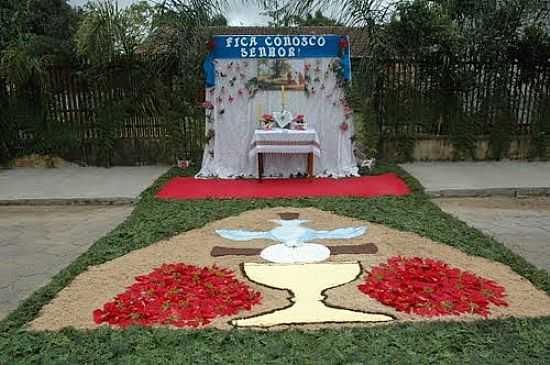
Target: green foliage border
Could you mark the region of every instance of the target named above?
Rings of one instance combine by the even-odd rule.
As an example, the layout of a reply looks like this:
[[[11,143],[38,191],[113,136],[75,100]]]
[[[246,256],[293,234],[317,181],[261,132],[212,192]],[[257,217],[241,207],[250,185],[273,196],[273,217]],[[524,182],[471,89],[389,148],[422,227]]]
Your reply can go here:
[[[49,284],[36,291],[5,319],[0,323],[0,363],[65,363],[69,361],[140,363],[183,361],[198,363],[214,363],[267,361],[291,363],[316,363],[327,361],[337,363],[358,363],[369,360],[406,363],[413,358],[426,360],[426,355],[443,363],[458,363],[461,357],[492,363],[513,359],[537,364],[550,357],[546,344],[550,338],[550,318],[530,319],[511,319],[495,321],[476,321],[471,323],[401,324],[378,328],[327,330],[312,333],[296,330],[268,333],[249,331],[176,331],[160,328],[133,328],[126,330],[103,328],[91,331],[68,329],[58,332],[28,332],[25,325],[38,315],[41,308],[50,301],[77,276],[91,266],[103,263],[177,234],[201,227],[210,222],[255,209],[281,206],[290,207],[314,207],[337,214],[384,224],[395,229],[414,232],[457,248],[468,254],[484,257],[510,266],[514,271],[528,279],[538,288],[550,293],[550,274],[538,269],[497,242],[440,210],[428,198],[417,181],[396,166],[382,165],[373,173],[394,172],[402,176],[413,190],[412,194],[403,197],[355,198],[313,198],[258,200],[195,200],[181,201],[157,200],[153,194],[171,177],[192,174],[178,169],[172,169],[145,191],[130,217],[109,234],[96,242],[91,248],[53,278]],[[329,341],[331,350],[314,345],[319,351],[306,351],[314,340],[322,344]],[[375,347],[382,346],[387,350],[395,346],[399,348],[392,355]],[[293,351],[282,351],[282,343],[291,347]],[[350,351],[350,347],[361,346],[357,351]],[[508,347],[512,344],[517,347],[513,351]]]

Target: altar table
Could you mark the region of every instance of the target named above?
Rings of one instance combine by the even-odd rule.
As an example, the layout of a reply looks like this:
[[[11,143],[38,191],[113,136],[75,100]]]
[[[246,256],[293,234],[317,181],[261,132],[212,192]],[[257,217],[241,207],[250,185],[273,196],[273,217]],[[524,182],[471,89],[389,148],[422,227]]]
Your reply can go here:
[[[256,130],[252,142],[250,154],[257,156],[258,168],[258,176],[261,181],[264,168],[264,154],[290,155],[303,154],[307,156],[307,167],[308,177],[313,177],[313,170],[314,155],[320,157],[320,143],[318,135],[314,129],[300,130],[275,129],[273,130]]]

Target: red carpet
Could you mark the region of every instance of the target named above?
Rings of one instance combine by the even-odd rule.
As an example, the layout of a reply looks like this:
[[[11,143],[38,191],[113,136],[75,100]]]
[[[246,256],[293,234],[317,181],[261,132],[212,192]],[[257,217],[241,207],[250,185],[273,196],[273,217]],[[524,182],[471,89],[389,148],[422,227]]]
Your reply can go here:
[[[167,182],[155,196],[159,198],[176,199],[234,198],[280,198],[303,197],[336,196],[345,196],[366,197],[394,195],[399,196],[409,194],[410,190],[404,182],[396,175],[392,173],[381,175],[338,179],[326,178],[304,179],[265,179],[260,182],[255,179],[224,180],[220,179],[197,179],[190,177],[176,177]]]

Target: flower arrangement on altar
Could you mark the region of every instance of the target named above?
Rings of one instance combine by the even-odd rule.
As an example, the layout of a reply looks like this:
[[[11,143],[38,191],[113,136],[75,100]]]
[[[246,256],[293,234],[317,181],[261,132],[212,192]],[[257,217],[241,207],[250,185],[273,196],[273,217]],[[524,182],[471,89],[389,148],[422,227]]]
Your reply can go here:
[[[305,118],[303,114],[298,114],[293,120],[293,129],[298,130],[305,130],[306,128],[306,123]]]
[[[265,113],[267,114],[263,114],[260,120],[260,125],[261,129],[266,130],[272,130],[275,122],[274,123],[274,118],[272,114],[271,114]]]

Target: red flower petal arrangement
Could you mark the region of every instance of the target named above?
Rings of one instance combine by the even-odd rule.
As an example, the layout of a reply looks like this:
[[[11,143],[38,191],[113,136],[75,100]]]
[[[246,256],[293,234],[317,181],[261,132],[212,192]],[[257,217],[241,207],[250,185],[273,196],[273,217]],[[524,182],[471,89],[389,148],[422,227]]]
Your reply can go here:
[[[261,293],[250,289],[246,284],[237,280],[231,270],[217,267],[199,267],[177,263],[163,265],[147,275],[135,277],[136,282],[123,293],[116,296],[113,301],[106,303],[102,309],[96,309],[93,313],[93,319],[97,324],[106,323],[123,327],[134,325],[148,326],[158,324],[171,325],[179,327],[189,326],[196,327],[208,324],[216,317],[234,315],[243,310],[249,310],[261,301]]]
[[[488,305],[505,306],[509,305],[504,299],[506,290],[493,281],[478,276],[470,272],[451,267],[444,262],[428,258],[413,257],[409,258],[401,257],[392,257],[386,263],[375,267],[365,277],[365,282],[358,286],[359,290],[384,304],[395,308],[399,311],[430,317],[448,315],[458,315],[466,313],[472,313],[481,315],[485,317],[490,314]]]

